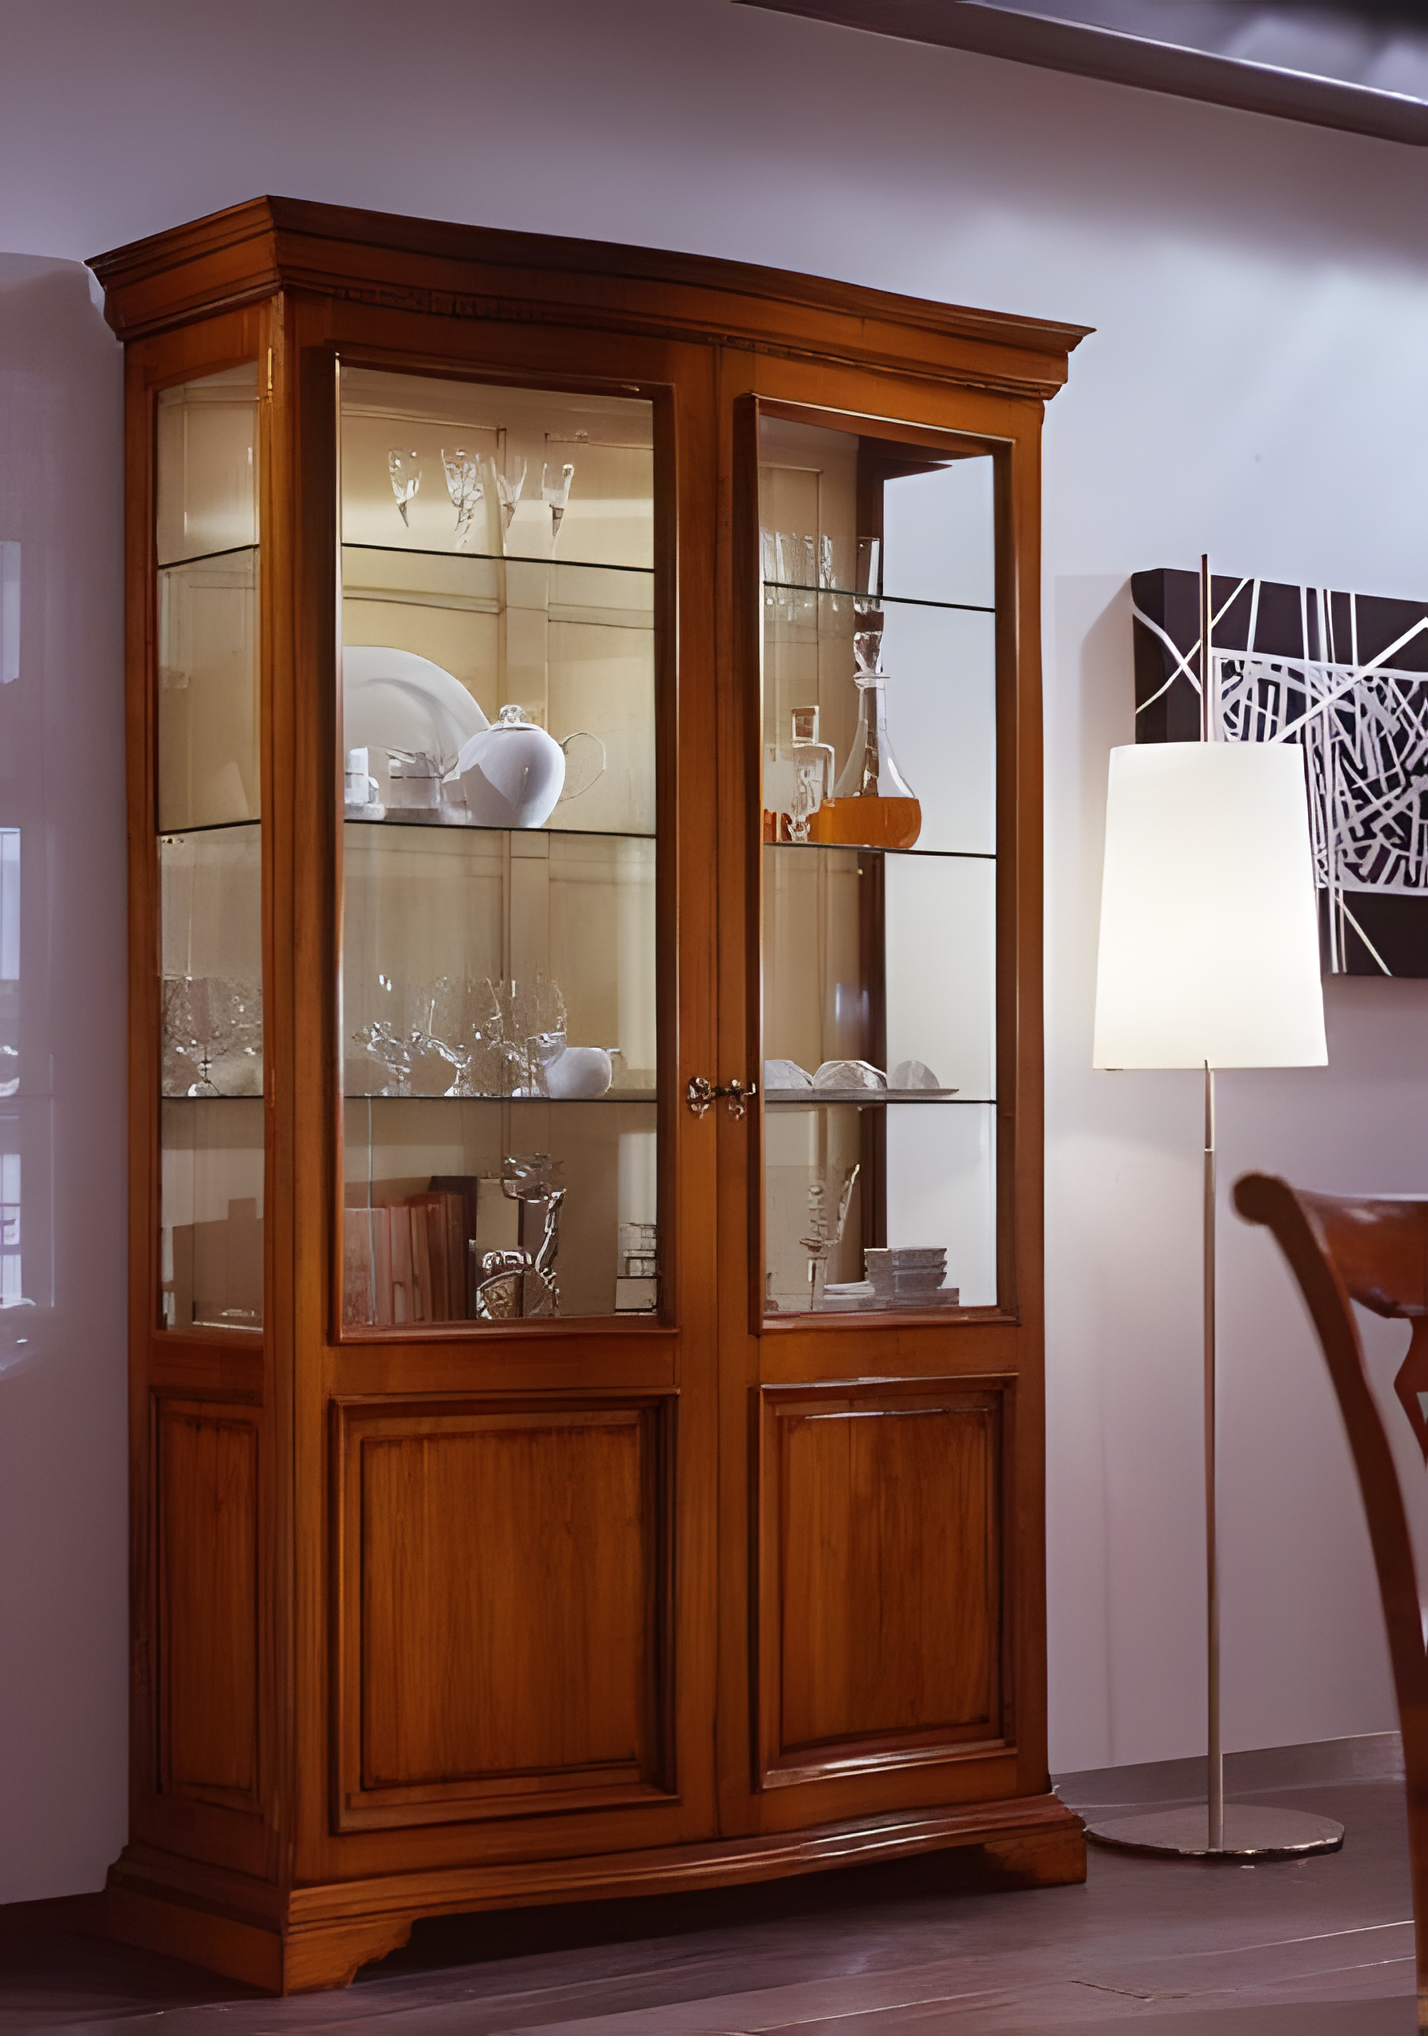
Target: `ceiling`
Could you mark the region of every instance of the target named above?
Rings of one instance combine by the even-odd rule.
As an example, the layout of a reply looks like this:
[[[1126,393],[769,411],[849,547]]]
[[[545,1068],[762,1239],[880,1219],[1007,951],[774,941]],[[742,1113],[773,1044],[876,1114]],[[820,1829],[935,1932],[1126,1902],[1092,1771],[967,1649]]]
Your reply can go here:
[[[1417,145],[1428,145],[1428,0],[1170,0],[976,0],[737,0],[898,38],[967,49],[1046,67]]]

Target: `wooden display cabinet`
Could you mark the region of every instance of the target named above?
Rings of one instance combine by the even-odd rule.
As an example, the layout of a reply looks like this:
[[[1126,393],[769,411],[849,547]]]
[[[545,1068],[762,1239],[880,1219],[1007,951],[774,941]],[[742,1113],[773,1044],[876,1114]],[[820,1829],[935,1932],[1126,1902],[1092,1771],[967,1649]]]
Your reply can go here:
[[[1047,1787],[1043,1584],[1038,457],[1041,417],[1080,329],[919,302],[727,263],[260,199],[96,261],[127,360],[132,1146],[133,1807],[131,1841],[109,1880],[117,1933],[278,1991],[336,1984],[403,1941],[417,1916],[744,1882],[941,1848],[979,1848],[989,1885],[1079,1879],[1082,1830]]]

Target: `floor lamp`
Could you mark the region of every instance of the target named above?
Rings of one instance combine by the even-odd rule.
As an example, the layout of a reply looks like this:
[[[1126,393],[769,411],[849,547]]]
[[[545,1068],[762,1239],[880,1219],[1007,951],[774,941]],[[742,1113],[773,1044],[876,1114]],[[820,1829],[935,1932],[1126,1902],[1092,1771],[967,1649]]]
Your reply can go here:
[[[1154,743],[1114,749],[1111,754],[1093,1059],[1097,1068],[1199,1068],[1204,1080],[1204,1419],[1209,1769],[1207,1802],[1190,1809],[1090,1821],[1089,1835],[1120,1847],[1169,1855],[1259,1859],[1333,1850],[1343,1841],[1342,1825],[1304,1812],[1224,1804],[1220,1709],[1219,1584],[1217,1552],[1215,1290],[1215,1068],[1320,1065],[1327,1060],[1303,753],[1300,745],[1211,740],[1211,717],[1203,715],[1201,742]],[[1208,571],[1202,567],[1201,645],[1209,640]],[[1202,700],[1209,695],[1210,659],[1201,656]]]

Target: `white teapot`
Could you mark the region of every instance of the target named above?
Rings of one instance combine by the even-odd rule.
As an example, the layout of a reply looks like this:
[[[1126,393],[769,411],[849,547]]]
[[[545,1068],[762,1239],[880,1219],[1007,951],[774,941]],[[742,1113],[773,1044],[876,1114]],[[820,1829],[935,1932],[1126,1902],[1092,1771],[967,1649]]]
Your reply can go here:
[[[561,745],[513,702],[502,707],[497,722],[470,737],[461,747],[453,774],[475,825],[506,828],[539,828],[545,823],[560,798],[565,781],[566,759]]]
[[[602,1095],[611,1088],[613,1069],[609,1051],[593,1047],[567,1047],[544,1068],[547,1091],[552,1098],[565,1099],[593,1098]]]

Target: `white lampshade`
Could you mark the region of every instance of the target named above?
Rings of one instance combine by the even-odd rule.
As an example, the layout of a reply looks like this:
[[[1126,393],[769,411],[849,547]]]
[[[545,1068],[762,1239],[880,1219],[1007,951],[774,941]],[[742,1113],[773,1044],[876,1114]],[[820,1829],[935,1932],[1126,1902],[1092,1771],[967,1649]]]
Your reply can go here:
[[[1317,923],[1302,750],[1299,745],[1219,742],[1159,743],[1117,748],[1111,751],[1093,1061],[1100,1068],[1319,1065],[1327,1062]]]

